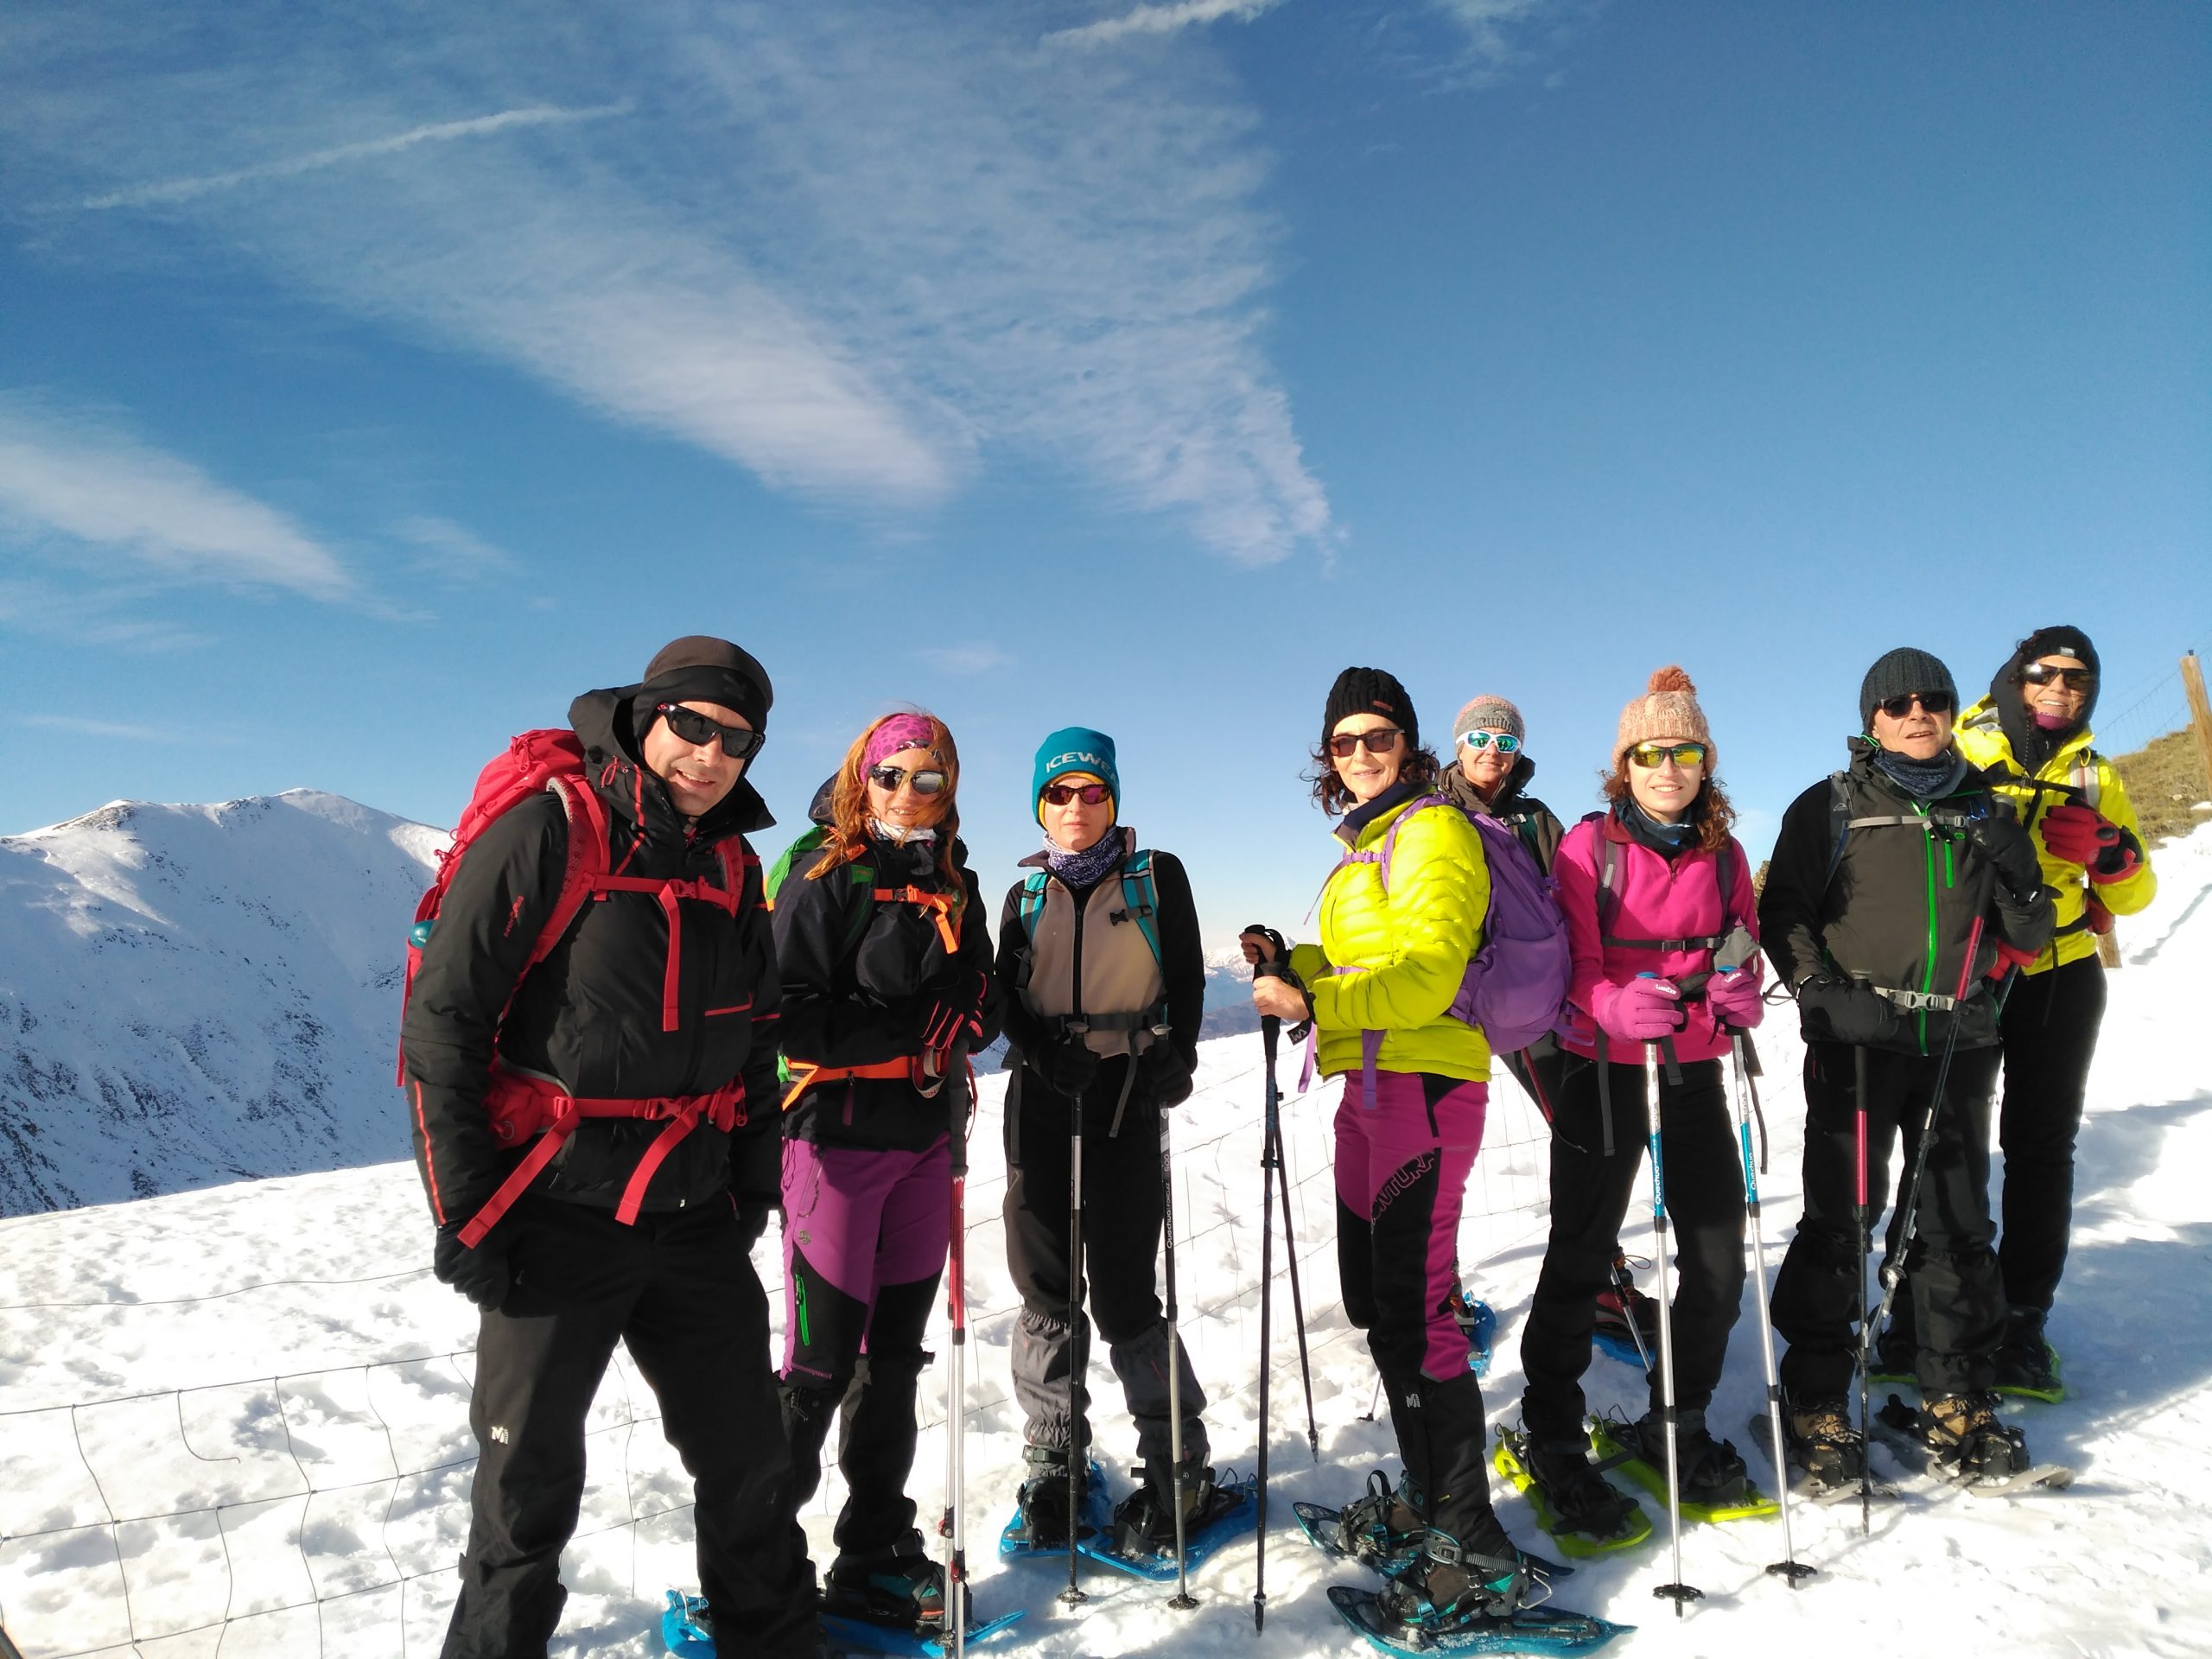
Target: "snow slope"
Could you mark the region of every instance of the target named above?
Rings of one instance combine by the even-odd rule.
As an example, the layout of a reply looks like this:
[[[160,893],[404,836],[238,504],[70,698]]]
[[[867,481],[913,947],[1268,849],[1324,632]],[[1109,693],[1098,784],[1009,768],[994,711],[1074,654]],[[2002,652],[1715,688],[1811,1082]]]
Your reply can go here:
[[[0,841],[0,1215],[151,1195],[218,1182],[389,1160],[406,1149],[392,1122],[391,1065],[405,931],[445,833],[329,795],[305,790],[206,806],[118,802],[71,822]]]
[[[429,1235],[412,1171],[397,1165],[249,1184],[0,1223],[0,1602],[29,1659],[77,1655],[411,1655],[436,1650],[467,1516],[469,1310],[423,1270]],[[2082,1466],[2072,1494],[2001,1502],[1922,1489],[1878,1511],[1862,1539],[1855,1506],[1796,1509],[1796,1549],[1821,1575],[1795,1593],[1761,1570],[1781,1554],[1773,1522],[1689,1530],[1683,1567],[1707,1596],[1681,1622],[1649,1593],[1665,1573],[1663,1546],[1582,1567],[1559,1600],[1642,1626],[1613,1651],[1643,1654],[2193,1656],[2212,1651],[2205,1496],[2212,1491],[2212,1332],[2202,1296],[2212,1243],[2201,1173],[2212,1163],[2212,1069],[2194,1043],[2212,967],[2212,829],[2158,853],[2163,893],[2152,912],[2129,920],[2082,1140],[2075,1251],[2053,1330],[2074,1398],[2018,1412],[2037,1453]],[[1311,1464],[1278,1249],[1266,1635],[1252,1637],[1253,1544],[1225,1550],[1193,1585],[1201,1606],[1179,1614],[1158,1587],[1088,1574],[1092,1600],[1076,1614],[1057,1606],[1058,1562],[997,1563],[988,1548],[1019,1478],[1020,1416],[1009,1405],[1005,1350],[1014,1301],[1001,1262],[997,1115],[1004,1079],[986,1077],[969,1210],[973,1343],[967,1415],[971,1539],[980,1610],[1031,1609],[1008,1652],[1042,1655],[1354,1653],[1321,1592],[1343,1579],[1288,1527],[1291,1498],[1340,1501],[1389,1456],[1387,1427],[1368,1421],[1374,1373],[1338,1306],[1332,1258],[1326,1098],[1292,1101],[1284,1113],[1323,1457]],[[1209,1390],[1216,1461],[1249,1467],[1256,1428],[1259,1043],[1242,1036],[1205,1045],[1197,1097],[1174,1117],[1185,1336]],[[595,1409],[585,1521],[565,1564],[572,1594],[556,1652],[647,1656],[659,1591],[691,1577],[684,1481],[652,1424],[652,1399],[625,1364],[610,1376]],[[1520,1388],[1515,1343],[1543,1247],[1541,1127],[1509,1083],[1499,1085],[1460,1243],[1470,1282],[1497,1308],[1503,1332],[1487,1397],[1506,1416]],[[1767,1034],[1769,1272],[1796,1218],[1799,1135],[1795,1040]],[[1760,1399],[1754,1319],[1746,1305],[1714,1419],[1740,1425]],[[1597,1406],[1636,1404],[1640,1379],[1600,1357],[1588,1380]],[[938,1501],[944,1440],[926,1433],[913,1487],[926,1510]],[[842,1491],[834,1474],[807,1517],[819,1550]],[[1127,1427],[1103,1412],[1102,1452],[1115,1464],[1132,1455]],[[1538,1543],[1522,1500],[1501,1493],[1501,1513],[1523,1542]],[[773,1234],[756,1258],[772,1279]],[[1648,1237],[1640,1202],[1628,1238]]]

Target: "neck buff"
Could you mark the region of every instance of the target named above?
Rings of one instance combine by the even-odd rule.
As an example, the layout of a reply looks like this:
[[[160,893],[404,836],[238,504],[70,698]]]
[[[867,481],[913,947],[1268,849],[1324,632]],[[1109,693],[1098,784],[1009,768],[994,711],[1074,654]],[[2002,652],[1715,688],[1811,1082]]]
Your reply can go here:
[[[1924,762],[1883,747],[1873,752],[1873,764],[1890,779],[1917,800],[1932,800],[1950,793],[1963,779],[1967,770],[1965,761],[1949,748]]]
[[[1670,853],[1679,851],[1698,833],[1694,804],[1678,823],[1669,823],[1657,819],[1640,806],[1631,794],[1621,800],[1621,820],[1630,831],[1657,849]]]
[[[1119,864],[1126,855],[1125,838],[1119,825],[1110,826],[1096,843],[1080,852],[1070,852],[1059,847],[1047,832],[1044,837],[1047,868],[1070,889],[1086,889],[1094,886]]]
[[[870,833],[873,837],[894,846],[931,844],[937,839],[936,829],[928,826],[902,827],[890,824],[871,816],[868,820]]]

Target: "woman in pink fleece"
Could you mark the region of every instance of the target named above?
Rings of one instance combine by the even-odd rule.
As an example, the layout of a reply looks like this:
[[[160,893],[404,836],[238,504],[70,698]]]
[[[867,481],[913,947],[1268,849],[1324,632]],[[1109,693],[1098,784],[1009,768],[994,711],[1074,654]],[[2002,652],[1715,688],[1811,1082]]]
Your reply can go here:
[[[1618,1235],[1639,1175],[1646,1138],[1645,1045],[1662,1045],[1661,1121],[1668,1208],[1678,1243],[1679,1286],[1670,1306],[1684,1505],[1739,1503],[1746,1491],[1745,1465],[1727,1441],[1713,1440],[1704,1421],[1739,1305],[1745,1272],[1744,1188],[1723,1072],[1731,1032],[1757,1026],[1761,1012],[1754,896],[1749,860],[1729,830],[1734,814],[1714,776],[1715,747],[1689,677],[1669,665],[1622,712],[1605,792],[1611,805],[1568,830],[1553,868],[1573,949],[1568,1008],[1560,1029],[1564,1065],[1552,1128],[1551,1224],[1545,1260],[1522,1339],[1524,1468],[1557,1531],[1617,1544],[1643,1535],[1649,1522],[1589,1462],[1581,1376],[1590,1359],[1593,1298],[1605,1285]],[[1657,1468],[1664,1469],[1656,1365],[1650,1376],[1652,1409],[1640,1422],[1611,1431]]]

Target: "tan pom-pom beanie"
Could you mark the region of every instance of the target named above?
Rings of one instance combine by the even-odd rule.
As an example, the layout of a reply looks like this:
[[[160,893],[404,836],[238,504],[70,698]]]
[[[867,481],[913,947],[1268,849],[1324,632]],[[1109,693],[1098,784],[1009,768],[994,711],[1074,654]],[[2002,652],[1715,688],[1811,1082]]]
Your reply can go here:
[[[1650,677],[1645,695],[1630,701],[1621,713],[1612,757],[1612,767],[1618,772],[1627,751],[1637,745],[1662,736],[1702,742],[1707,747],[1706,772],[1709,777],[1717,767],[1717,755],[1707,719],[1697,700],[1695,685],[1681,666],[1670,664],[1656,670]]]

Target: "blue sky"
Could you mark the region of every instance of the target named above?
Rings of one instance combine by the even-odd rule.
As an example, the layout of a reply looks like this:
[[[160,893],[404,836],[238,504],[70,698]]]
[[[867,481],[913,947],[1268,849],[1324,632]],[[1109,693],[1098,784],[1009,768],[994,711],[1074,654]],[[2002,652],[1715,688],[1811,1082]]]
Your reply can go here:
[[[1522,704],[1543,793],[1567,817],[1589,808],[1620,704],[1668,659],[1697,677],[1755,860],[1791,794],[1838,763],[1866,663],[1907,640],[1942,653],[1972,693],[2028,627],[2066,620],[2094,632],[2117,701],[2212,633],[2212,11],[2195,6],[1602,4],[1592,0],[963,0],[956,4],[405,7],[15,3],[0,18],[0,747],[14,831],[125,797],[204,801],[307,785],[448,823],[486,756],[588,686],[627,682],[673,633],[726,632],[770,665],[779,697],[757,778],[787,827],[861,721],[902,702],[932,707],[963,740],[963,817],[989,889],[1033,843],[1025,799],[1034,742],[1060,723],[1098,724],[1121,741],[1128,818],[1192,866],[1211,938],[1261,916],[1295,928],[1331,854],[1299,774],[1336,669],[1378,663],[1406,679],[1433,738],[1479,690]]]

